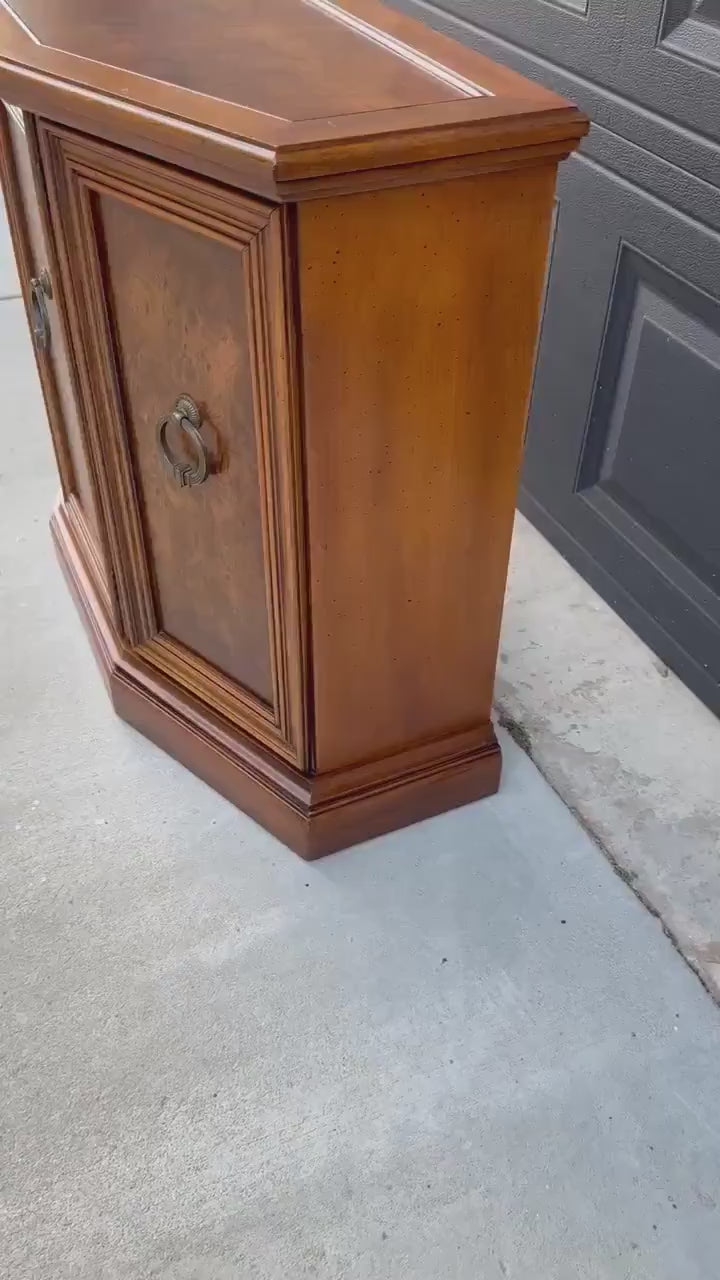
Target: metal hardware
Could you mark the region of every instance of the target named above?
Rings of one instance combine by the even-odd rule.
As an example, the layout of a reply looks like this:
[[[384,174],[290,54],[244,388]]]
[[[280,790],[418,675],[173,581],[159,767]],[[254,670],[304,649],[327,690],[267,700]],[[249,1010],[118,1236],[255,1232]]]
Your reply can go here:
[[[52,298],[52,283],[47,269],[43,269],[39,276],[30,279],[32,336],[37,349],[44,352],[49,349],[51,337],[50,321],[46,304],[46,298]]]
[[[169,473],[181,487],[189,487],[200,484],[208,477],[208,455],[206,446],[200,433],[201,415],[195,403],[187,396],[183,395],[178,399],[172,412],[159,422],[157,428],[158,444],[163,464]],[[195,457],[194,463],[173,455],[167,439],[167,431],[172,423],[191,443]]]

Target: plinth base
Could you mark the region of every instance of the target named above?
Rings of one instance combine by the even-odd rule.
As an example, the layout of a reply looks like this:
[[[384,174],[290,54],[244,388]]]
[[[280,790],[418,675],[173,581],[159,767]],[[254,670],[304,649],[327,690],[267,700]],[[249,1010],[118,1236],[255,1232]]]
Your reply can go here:
[[[500,749],[490,725],[329,775],[308,775],[296,770],[207,709],[197,700],[158,673],[124,644],[112,621],[101,570],[73,503],[58,505],[50,524],[60,562],[79,610],[116,713],[261,824],[303,858],[311,860],[495,793],[499,785],[501,762]]]

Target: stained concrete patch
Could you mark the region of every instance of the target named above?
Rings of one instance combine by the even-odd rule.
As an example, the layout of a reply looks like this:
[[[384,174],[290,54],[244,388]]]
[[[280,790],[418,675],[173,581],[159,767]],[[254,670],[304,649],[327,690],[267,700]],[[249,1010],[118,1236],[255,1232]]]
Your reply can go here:
[[[497,700],[501,718],[523,736],[535,762],[564,799],[595,834],[626,879],[661,918],[685,956],[719,998],[718,966],[708,958],[720,942],[720,724],[526,521],[517,516],[502,634]]]

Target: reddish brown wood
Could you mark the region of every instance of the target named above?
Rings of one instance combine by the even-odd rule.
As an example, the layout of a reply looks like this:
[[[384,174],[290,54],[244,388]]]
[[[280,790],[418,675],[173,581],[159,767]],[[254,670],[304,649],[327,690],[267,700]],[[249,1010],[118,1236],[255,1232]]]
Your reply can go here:
[[[267,702],[273,704],[272,682],[247,309],[241,305],[250,292],[242,249],[203,235],[107,192],[93,199],[94,226],[102,247],[104,288],[116,342],[125,416],[153,577],[159,629],[202,656]],[[173,407],[180,391],[190,387],[203,415],[202,435],[209,443],[211,473],[206,482],[191,491],[170,484],[159,455],[155,426]],[[177,455],[187,456],[179,430],[174,430],[169,442]]]
[[[0,95],[32,111],[125,143],[130,128],[140,150],[190,165],[274,199],[294,199],[287,184],[329,174],[345,174],[349,190],[358,171],[495,150],[508,123],[513,146],[558,143],[557,156],[564,154],[586,129],[582,116],[556,95],[373,0],[354,0],[339,6],[331,0],[271,0],[259,8],[255,0],[185,0],[181,7],[167,0],[169,19],[161,6],[105,0],[57,0],[51,7],[42,0],[1,0],[0,15]]]
[[[23,286],[46,265],[53,279],[53,348],[37,355],[64,491],[52,525],[59,554],[117,711],[302,854],[311,858],[491,793],[499,783],[500,756],[489,714],[517,475],[558,161],[587,127],[578,112],[558,98],[371,0],[267,0],[190,0],[181,6],[98,0],[0,0],[0,90],[26,110],[27,144],[2,115],[0,161]],[[180,487],[160,458],[157,425],[184,394],[197,404],[208,475],[194,488]],[[190,457],[176,423],[168,439],[179,455]]]
[[[53,263],[49,248],[49,239],[43,218],[47,205],[36,197],[36,181],[42,179],[34,168],[34,137],[31,120],[25,121],[20,110],[7,108],[0,102],[0,176],[7,198],[10,227],[28,318],[32,325],[30,282]],[[62,486],[64,494],[76,493],[86,519],[98,540],[98,526],[93,488],[86,451],[83,446],[71,362],[64,336],[63,299],[54,292],[45,299],[52,337],[51,350],[38,352],[38,367]]]
[[[372,44],[345,20],[327,20],[333,8],[308,0],[301,6],[294,0],[203,0],[203,4],[162,0],[116,3],[111,0],[68,0],[48,6],[47,0],[10,0],[10,8],[46,46],[231,102],[241,101],[281,120],[296,119],[299,108],[309,119],[460,97],[468,90],[400,57],[388,48]],[[239,71],[238,50],[242,55],[242,75]],[[346,75],[349,62],[353,67],[353,77]]]
[[[489,721],[497,639],[554,184],[552,166],[307,204],[299,212],[298,247],[303,340],[317,768],[332,769]]]
[[[105,557],[111,569],[115,626],[127,642],[141,649],[147,661],[292,760],[307,760],[304,658],[298,426],[288,346],[281,214],[273,208],[43,123],[39,135],[58,259],[58,276],[71,324],[87,425],[87,448],[92,459],[107,538]],[[199,489],[178,490],[161,465],[155,426],[182,394],[191,394],[206,415],[202,430],[210,452],[211,474]]]

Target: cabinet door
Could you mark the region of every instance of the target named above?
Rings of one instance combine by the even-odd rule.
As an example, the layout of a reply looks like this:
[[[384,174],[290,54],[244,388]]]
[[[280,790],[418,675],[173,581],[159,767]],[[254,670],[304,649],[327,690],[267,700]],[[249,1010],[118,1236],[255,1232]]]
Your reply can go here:
[[[136,155],[41,121],[39,137],[76,357],[81,365],[90,449],[95,465],[99,501],[107,524],[116,625],[127,644],[141,657],[219,715],[248,730],[289,759],[304,763],[299,568],[297,451],[284,293],[283,214],[279,209]]]
[[[76,526],[81,530],[86,550],[94,559],[99,576],[103,578],[99,556],[99,525],[79,416],[76,381],[65,339],[65,325],[61,299],[55,286],[56,270],[47,220],[46,197],[37,158],[33,120],[15,107],[0,103],[0,177],[6,198],[10,228],[47,412],[65,501],[74,506]]]

